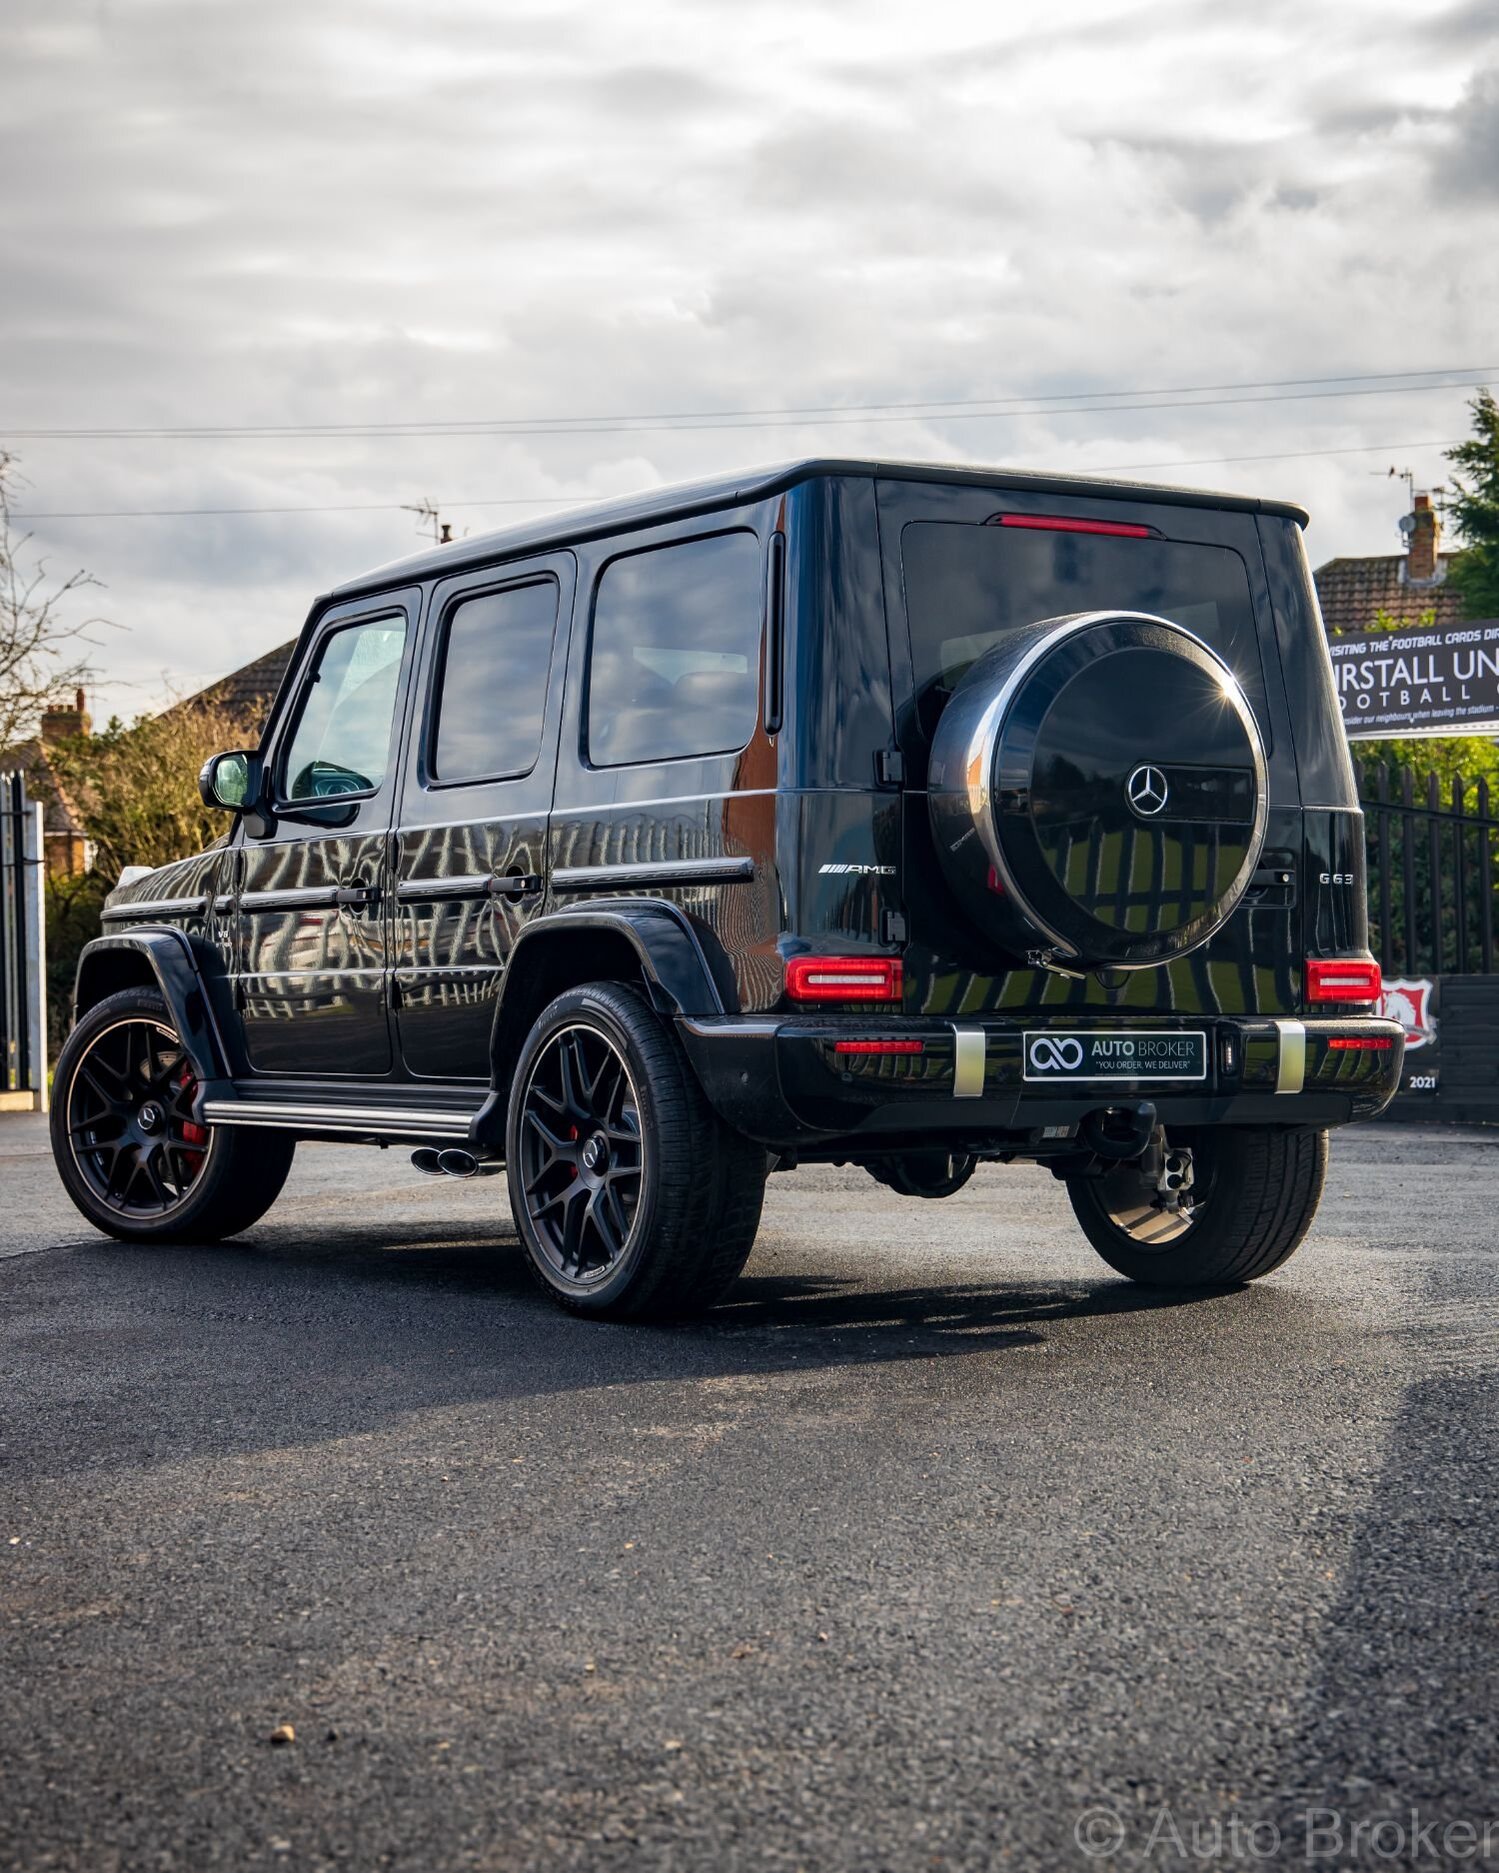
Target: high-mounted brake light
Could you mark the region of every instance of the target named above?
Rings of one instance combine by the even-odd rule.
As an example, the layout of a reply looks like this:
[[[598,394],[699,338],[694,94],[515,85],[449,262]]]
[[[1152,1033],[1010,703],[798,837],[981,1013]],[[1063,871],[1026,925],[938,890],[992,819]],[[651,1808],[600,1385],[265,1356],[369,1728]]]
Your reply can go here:
[[[1390,1038],[1380,1037],[1331,1037],[1327,1043],[1330,1050],[1349,1051],[1385,1051],[1393,1048],[1393,1042]]]
[[[1308,1001],[1313,1003],[1376,1004],[1382,999],[1382,977],[1378,961],[1358,959],[1312,958],[1306,963],[1306,993]]]
[[[837,1055],[921,1055],[924,1051],[924,1042],[919,1039],[897,1040],[840,1040],[835,1043],[834,1050]]]
[[[804,1002],[850,1002],[899,1001],[903,987],[903,972],[900,958],[868,956],[845,957],[801,956],[787,960],[785,982],[788,999]]]
[[[1146,525],[1097,519],[1005,513],[991,517],[985,524],[1022,529],[1094,534],[1117,537],[1140,538],[1153,538],[1154,530]]]

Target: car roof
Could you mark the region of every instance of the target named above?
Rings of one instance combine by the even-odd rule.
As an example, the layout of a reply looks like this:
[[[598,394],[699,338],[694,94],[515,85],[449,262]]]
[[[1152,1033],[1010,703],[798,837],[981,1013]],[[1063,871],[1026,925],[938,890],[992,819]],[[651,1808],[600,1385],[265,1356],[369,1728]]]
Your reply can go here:
[[[1294,503],[1102,476],[1070,475],[963,464],[889,461],[879,458],[812,458],[778,463],[606,500],[459,540],[389,562],[339,585],[329,596],[334,599],[481,565],[529,550],[562,546],[644,525],[769,498],[811,477],[852,476],[980,485],[1053,495],[1132,497],[1158,503],[1272,514],[1307,525],[1308,513]]]

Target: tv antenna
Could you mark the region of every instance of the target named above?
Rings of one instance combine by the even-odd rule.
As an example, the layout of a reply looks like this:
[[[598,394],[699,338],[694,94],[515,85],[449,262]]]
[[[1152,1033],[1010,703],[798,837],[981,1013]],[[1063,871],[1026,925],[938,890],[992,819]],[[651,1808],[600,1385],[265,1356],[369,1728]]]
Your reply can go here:
[[[1414,506],[1415,480],[1413,471],[1409,468],[1399,469],[1392,465],[1387,471],[1386,478],[1397,478],[1404,481],[1407,489],[1407,509],[1408,513]]]
[[[430,529],[433,544],[452,544],[452,525],[442,521],[438,507],[430,498],[425,498],[418,504],[401,504],[402,510],[412,512],[418,516],[417,532],[423,533]]]

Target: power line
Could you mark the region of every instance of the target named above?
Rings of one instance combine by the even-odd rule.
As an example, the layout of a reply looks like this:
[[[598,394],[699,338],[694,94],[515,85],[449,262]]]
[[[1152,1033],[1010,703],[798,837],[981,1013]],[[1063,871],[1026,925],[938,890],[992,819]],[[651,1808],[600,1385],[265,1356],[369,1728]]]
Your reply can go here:
[[[407,503],[390,501],[346,504],[144,510],[49,511],[11,510],[13,518],[31,520],[206,517],[411,511]],[[583,504],[611,498],[594,494],[445,502],[443,508],[534,506]],[[1410,447],[1418,445],[1403,444],[1390,447]]]
[[[398,438],[571,435],[798,427],[815,418],[820,425],[999,419],[1008,416],[1049,416],[1216,407],[1376,395],[1415,394],[1466,388],[1465,382],[1394,382],[1414,378],[1470,379],[1499,373],[1499,365],[1234,384],[1139,390],[1057,392],[897,404],[794,406],[773,410],[675,412],[617,417],[562,417],[463,419],[421,422],[11,429],[3,432],[14,441]],[[1357,385],[1361,388],[1307,389],[1315,384]],[[1242,396],[1216,393],[1240,391],[1272,393]],[[1064,404],[1046,403],[1047,397],[1066,399]]]
[[[261,507],[229,507],[163,510],[11,511],[14,518],[30,520],[77,520],[246,516],[269,516],[404,511],[404,503],[394,501],[351,504]],[[1352,446],[1317,450],[1294,450],[1270,454],[1093,466],[1076,472],[1082,475],[1122,474],[1150,470],[1335,457],[1363,453],[1391,453],[1406,450],[1455,447],[1463,438]],[[561,494],[543,497],[443,500],[443,510],[507,507],[585,505],[614,498],[594,493],[585,496]]]
[[[1352,454],[1393,452],[1406,449],[1453,448],[1464,438],[1375,445],[1359,445],[1332,449],[1292,451],[1280,453],[1137,463],[1089,469],[1081,473],[1108,474],[1201,466],[1245,464],[1297,459],[1343,456]]]

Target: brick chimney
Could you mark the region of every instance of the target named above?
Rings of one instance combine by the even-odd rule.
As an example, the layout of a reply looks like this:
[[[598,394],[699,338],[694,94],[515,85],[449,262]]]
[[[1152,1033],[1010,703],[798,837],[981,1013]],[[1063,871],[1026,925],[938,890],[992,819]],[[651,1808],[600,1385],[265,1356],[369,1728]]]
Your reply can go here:
[[[1440,525],[1429,493],[1416,493],[1413,498],[1413,512],[1409,518],[1407,556],[1402,574],[1406,583],[1416,585],[1436,583],[1443,575],[1438,560]]]
[[[44,745],[51,745],[67,739],[90,735],[91,729],[91,718],[87,712],[84,689],[77,688],[71,707],[65,703],[55,703],[44,711],[41,720],[41,738]]]

